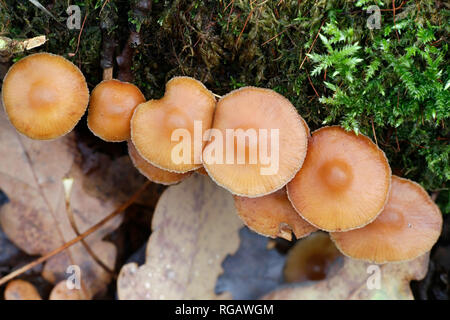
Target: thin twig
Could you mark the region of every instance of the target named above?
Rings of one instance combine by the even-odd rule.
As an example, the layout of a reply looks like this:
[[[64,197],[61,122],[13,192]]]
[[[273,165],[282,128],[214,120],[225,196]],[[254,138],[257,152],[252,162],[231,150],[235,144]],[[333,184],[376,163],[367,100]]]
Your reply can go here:
[[[112,219],[117,216],[125,210],[138,199],[138,198],[145,190],[150,184],[150,181],[147,181],[143,186],[124,203],[116,209],[109,215],[83,233],[61,246],[55,249],[43,256],[20,268],[14,271],[0,279],[0,286],[4,284],[27,271],[42,263],[46,261],[50,258],[58,254],[98,230],[102,226]]]
[[[396,16],[395,0],[392,0],[393,14],[393,20],[394,26],[395,26]],[[396,34],[397,40],[401,40],[399,38],[399,35],[397,29],[395,28],[395,32]]]
[[[374,124],[373,118],[371,118],[371,122],[373,133],[374,138],[377,146],[378,146],[378,143],[376,134]]]

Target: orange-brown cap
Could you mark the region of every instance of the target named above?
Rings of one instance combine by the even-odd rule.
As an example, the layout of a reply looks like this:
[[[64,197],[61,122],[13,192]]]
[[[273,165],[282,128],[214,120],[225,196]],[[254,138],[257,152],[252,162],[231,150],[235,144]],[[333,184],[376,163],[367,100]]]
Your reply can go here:
[[[250,229],[262,235],[273,238],[280,237],[288,240],[292,240],[292,232],[298,239],[308,235],[317,229],[301,218],[291,205],[287,197],[285,189],[283,188],[271,194],[256,198],[251,198],[234,196],[235,204],[239,216]]]
[[[128,141],[128,149],[129,155],[134,165],[142,175],[143,175],[148,179],[153,182],[165,185],[171,185],[180,182],[191,175],[191,172],[183,173],[178,173],[172,172],[155,167],[140,156],[136,149],[131,141]]]
[[[307,126],[292,104],[286,98],[272,90],[252,87],[246,87],[231,92],[222,98],[217,104],[211,137],[203,152],[204,167],[214,181],[234,194],[247,197],[259,197],[273,192],[280,189],[293,178],[302,165],[307,151]],[[221,156],[216,149],[223,150]]]
[[[203,133],[211,127],[216,101],[214,95],[200,82],[190,77],[176,77],[167,82],[165,96],[159,100],[151,100],[138,106],[135,111],[131,121],[131,136],[134,144],[140,155],[155,166],[165,170],[181,173],[201,168],[201,154],[203,147]],[[200,128],[199,132],[194,132],[195,124]]]
[[[287,186],[289,199],[303,218],[320,229],[333,232],[350,230],[361,227],[373,221],[382,210],[387,200],[391,178],[391,171],[387,160],[383,152],[366,136],[349,132],[337,126],[320,128],[313,133],[309,143],[307,156],[302,168],[293,180]]]
[[[431,199],[425,190],[415,182],[392,175],[392,185],[388,201],[383,211],[375,221],[363,228],[346,232],[331,234],[332,239],[342,253],[352,258],[378,263],[404,261],[413,259],[429,251],[438,239],[441,232],[443,220],[442,215],[438,207]]]
[[[327,233],[321,232],[316,232],[299,241],[289,250],[283,272],[285,281],[289,283],[305,281],[315,281],[325,279],[331,266],[341,254],[332,241]]]
[[[130,121],[136,106],[141,103],[145,102],[145,98],[141,91],[133,84],[113,79],[103,81],[95,87],[91,94],[89,105],[87,121],[89,129],[97,136],[102,139],[109,142],[120,142],[130,139]]]
[[[89,98],[89,93],[85,79],[82,73],[74,64],[62,57],[47,53],[38,53],[26,57],[15,63],[10,69],[4,79],[2,94],[3,104],[10,121],[19,132],[33,139],[52,139],[57,138],[71,131],[85,112]]]

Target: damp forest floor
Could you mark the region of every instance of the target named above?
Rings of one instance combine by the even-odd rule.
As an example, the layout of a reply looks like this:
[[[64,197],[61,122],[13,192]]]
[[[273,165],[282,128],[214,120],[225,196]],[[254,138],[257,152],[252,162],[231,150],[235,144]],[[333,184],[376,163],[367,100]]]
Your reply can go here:
[[[101,81],[105,70],[112,71],[114,77],[135,83],[148,99],[160,98],[164,92],[165,84],[172,76],[187,75],[202,81],[210,90],[219,95],[247,85],[271,88],[287,97],[314,131],[324,125],[338,124],[349,130],[369,136],[386,153],[394,174],[419,182],[438,204],[444,216],[444,228],[441,238],[432,250],[428,275],[423,281],[411,283],[417,299],[448,299],[450,267],[450,194],[448,184],[450,176],[449,156],[450,68],[448,51],[449,5],[443,1],[399,0],[393,1],[299,0],[192,0],[117,1],[111,0],[39,1],[52,16],[27,1],[0,0],[0,36],[18,40],[46,35],[48,42],[28,52],[4,53],[0,54],[0,76],[1,80],[11,64],[30,53],[44,51],[62,55],[78,65],[85,75],[90,91]],[[152,213],[144,217],[130,211],[124,223],[111,237],[118,247],[118,265],[122,265],[144,246],[150,234],[148,223]],[[99,153],[114,158],[126,154],[126,144],[106,144],[90,134],[83,119],[75,129],[78,149],[89,167]],[[0,251],[0,262],[7,264],[0,270],[1,276],[33,259],[5,241],[11,250]],[[80,29],[68,29],[68,5],[76,5],[80,10]],[[36,270],[26,275],[44,294],[51,289]],[[379,26],[372,28],[377,21],[366,9],[375,4],[380,12]],[[98,298],[115,298],[115,284],[111,283],[108,291]],[[0,194],[0,204],[8,200]]]

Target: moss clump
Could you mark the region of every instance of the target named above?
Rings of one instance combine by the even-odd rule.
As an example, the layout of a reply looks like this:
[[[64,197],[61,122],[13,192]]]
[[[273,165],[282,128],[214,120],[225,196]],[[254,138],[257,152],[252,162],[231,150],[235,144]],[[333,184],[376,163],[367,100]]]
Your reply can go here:
[[[297,1],[197,0],[153,1],[151,14],[143,19],[137,19],[131,14],[131,2],[110,0],[99,14],[104,1],[74,1],[81,6],[83,15],[89,11],[77,54],[73,59],[84,71],[91,86],[100,80],[101,23],[108,12],[113,18],[109,33],[113,34],[121,48],[127,39],[130,23],[140,30],[142,42],[136,49],[133,64],[135,82],[143,91],[147,98],[157,98],[163,95],[165,82],[174,75],[188,75],[203,81],[214,93],[223,94],[245,84],[272,88],[288,97],[314,130],[325,124],[342,124],[346,129],[370,135],[386,152],[395,173],[419,182],[429,191],[438,193],[438,202],[444,212],[450,211],[448,182],[450,176],[448,119],[450,115],[449,104],[448,27],[449,11],[442,1],[396,1],[395,19],[391,0],[365,0]],[[27,38],[45,33],[50,40],[42,50],[66,55],[76,50],[78,31],[65,29],[65,2],[41,1],[59,20],[62,26],[56,25],[52,19],[30,4],[8,0],[4,0],[6,7],[0,11],[1,35],[13,38]],[[381,8],[381,29],[368,29],[366,8],[374,3]]]

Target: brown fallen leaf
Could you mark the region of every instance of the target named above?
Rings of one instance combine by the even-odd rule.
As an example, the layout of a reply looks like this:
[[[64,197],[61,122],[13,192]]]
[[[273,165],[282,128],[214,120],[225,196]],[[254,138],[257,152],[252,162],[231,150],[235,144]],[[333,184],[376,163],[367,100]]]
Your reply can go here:
[[[43,300],[34,285],[27,281],[23,280],[14,280],[9,282],[5,290],[4,295],[4,300]]]
[[[0,187],[11,200],[0,208],[0,225],[11,241],[29,255],[43,255],[60,246],[76,236],[67,217],[62,179],[68,177],[73,178],[74,183],[71,193],[71,206],[76,224],[81,233],[101,220],[129,195],[134,193],[137,182],[129,183],[129,180],[144,182],[126,155],[114,162],[110,160],[102,162],[102,172],[86,175],[81,171],[79,161],[80,155],[75,146],[75,137],[73,133],[56,140],[48,141],[35,141],[18,134],[8,121],[2,110],[0,116],[0,155]],[[82,245],[78,243],[46,262],[43,272],[43,277],[54,284],[71,276],[65,271],[69,265],[77,265],[81,268],[82,297],[87,299],[104,290],[112,276],[99,266]],[[98,257],[110,268],[115,267],[116,247],[111,243],[102,241],[103,237],[119,226],[122,217],[117,217],[88,237],[86,241]],[[102,175],[110,169],[109,176]],[[122,183],[117,182],[121,179],[126,180]]]
[[[387,300],[410,300],[414,299],[413,295],[410,288],[410,281],[424,279],[428,268],[429,253],[408,262],[396,263],[390,263],[382,265],[376,265],[361,261],[348,258],[341,258],[343,263],[335,263],[334,270],[330,270],[328,278],[318,282],[306,282],[293,286],[289,286],[277,290],[264,296],[263,299],[272,300]],[[377,283],[377,279],[380,279],[379,288],[376,287]]]
[[[52,290],[49,297],[49,300],[82,300],[82,298],[80,294],[80,290],[76,289],[77,288],[71,289],[67,286],[67,285],[65,280],[63,280],[56,284],[56,285]]]
[[[169,187],[162,195],[155,210],[152,225],[153,232],[148,242],[146,256],[146,263],[139,267],[134,263],[127,264],[122,268],[118,280],[118,298],[124,300],[135,299],[211,299],[218,298],[214,291],[217,277],[223,272],[222,263],[226,256],[235,252],[239,245],[239,238],[238,231],[243,225],[236,213],[233,199],[230,193],[218,186],[207,177],[200,175],[194,175],[178,185]]]

